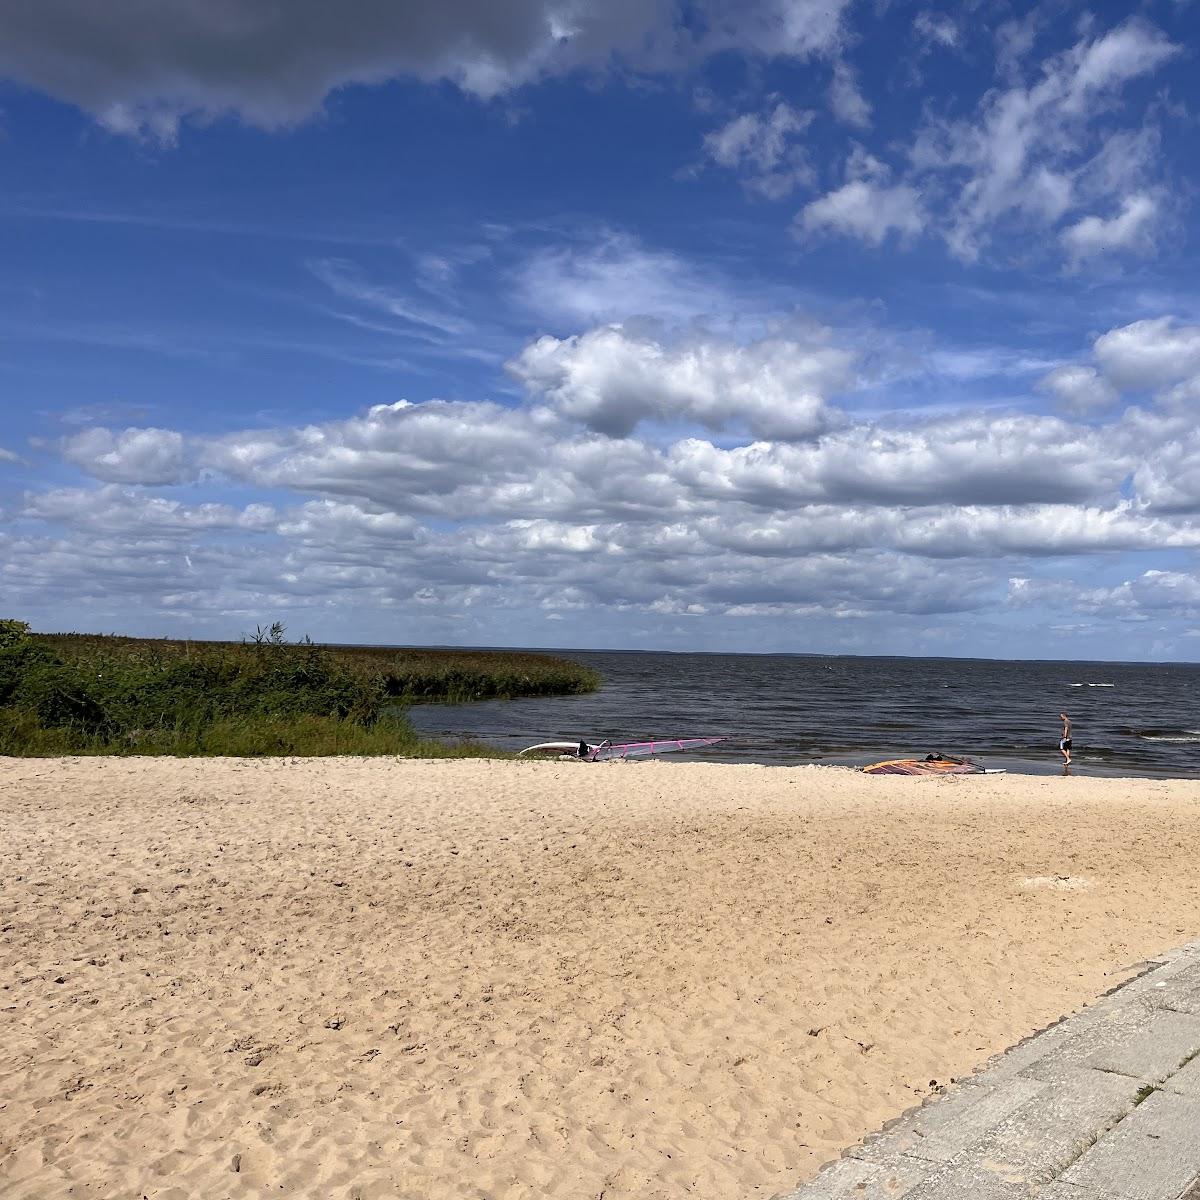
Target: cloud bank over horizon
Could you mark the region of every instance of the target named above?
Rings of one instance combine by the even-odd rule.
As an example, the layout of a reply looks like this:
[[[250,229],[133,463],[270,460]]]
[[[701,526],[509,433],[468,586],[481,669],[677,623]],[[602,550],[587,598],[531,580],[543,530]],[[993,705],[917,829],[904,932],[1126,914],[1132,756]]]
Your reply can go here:
[[[515,359],[530,393],[519,406],[486,400],[383,404],[342,419],[300,426],[247,427],[216,435],[154,427],[85,427],[45,448],[95,482],[24,493],[0,545],[26,596],[44,604],[67,587],[91,604],[139,598],[190,621],[347,605],[355,610],[506,611],[518,622],[611,610],[699,622],[830,618],[849,625],[1027,608],[1036,595],[1079,622],[1097,616],[1105,589],[1074,584],[1064,561],[1200,548],[1200,433],[1179,406],[1180,390],[1200,388],[1200,367],[1190,349],[1200,330],[1163,318],[1109,330],[1094,341],[1094,365],[1062,366],[1050,378],[1078,369],[1132,403],[1093,423],[1068,415],[1012,411],[862,420],[826,405],[819,383],[852,391],[854,356],[823,329],[737,348],[724,341],[634,342],[634,365],[602,341],[598,371],[581,379],[556,364],[557,351],[589,360],[594,338],[623,340],[621,328],[604,326],[565,343],[531,342]],[[1106,589],[1123,623],[1200,620],[1196,588],[1179,584],[1188,575],[1149,568]],[[823,420],[773,438],[753,429],[758,409],[735,399],[739,371],[754,396],[781,360],[779,403],[762,409],[770,421],[785,422],[796,401],[807,418],[817,402]],[[748,423],[741,437],[723,446],[704,434],[736,418]],[[1047,565],[1037,587],[1013,587],[1034,562]],[[240,502],[199,499],[236,490]]]

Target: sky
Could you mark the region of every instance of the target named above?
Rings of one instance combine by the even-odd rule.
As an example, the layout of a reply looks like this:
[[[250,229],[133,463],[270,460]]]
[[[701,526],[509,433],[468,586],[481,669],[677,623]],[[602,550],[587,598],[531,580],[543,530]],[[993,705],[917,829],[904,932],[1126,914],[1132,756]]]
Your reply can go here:
[[[277,619],[317,641],[1200,661],[1200,154],[1200,3],[1188,0],[1117,4],[831,0],[444,0],[435,5],[323,0],[45,0],[0,6],[0,612],[44,629],[234,638]]]

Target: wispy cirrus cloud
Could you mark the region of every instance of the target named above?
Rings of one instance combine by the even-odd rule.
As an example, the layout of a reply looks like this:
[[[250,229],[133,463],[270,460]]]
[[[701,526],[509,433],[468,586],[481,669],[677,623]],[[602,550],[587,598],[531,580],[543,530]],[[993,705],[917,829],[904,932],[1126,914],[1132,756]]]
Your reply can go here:
[[[645,316],[665,324],[683,325],[707,316],[723,318],[731,311],[760,314],[774,305],[774,295],[755,295],[755,288],[734,282],[717,267],[674,252],[646,245],[641,239],[621,231],[603,228],[534,248],[511,267],[511,297],[519,306],[556,329],[576,329],[600,323]]]
[[[336,295],[394,319],[391,331],[401,336],[415,336],[442,341],[447,337],[461,337],[474,331],[473,323],[463,317],[421,301],[409,292],[374,282],[354,263],[346,259],[324,258],[310,261],[307,265],[310,272]],[[362,319],[351,316],[345,318],[353,323]]]

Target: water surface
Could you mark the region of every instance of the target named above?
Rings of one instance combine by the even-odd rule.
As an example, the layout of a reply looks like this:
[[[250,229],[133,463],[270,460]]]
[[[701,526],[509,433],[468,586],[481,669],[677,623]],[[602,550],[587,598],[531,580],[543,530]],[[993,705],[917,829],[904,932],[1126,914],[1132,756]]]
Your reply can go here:
[[[420,731],[450,739],[468,736],[514,751],[539,741],[577,738],[625,740],[728,734],[729,742],[691,756],[711,760],[772,764],[829,763],[855,766],[886,757],[922,755],[929,751],[970,755],[989,766],[1034,772],[1061,772],[1058,713],[1065,708],[1074,720],[1075,774],[1200,776],[1200,664],[1131,664],[816,656],[672,653],[580,650],[555,652],[599,669],[606,682],[600,691],[587,696],[413,708],[412,721]]]

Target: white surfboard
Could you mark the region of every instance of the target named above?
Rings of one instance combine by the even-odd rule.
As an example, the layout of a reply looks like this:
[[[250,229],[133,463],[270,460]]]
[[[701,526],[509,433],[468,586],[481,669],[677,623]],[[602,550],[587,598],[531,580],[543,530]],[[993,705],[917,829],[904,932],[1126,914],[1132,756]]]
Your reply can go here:
[[[519,756],[542,757],[560,757],[567,756],[578,759],[580,742],[576,741],[558,741],[537,744],[526,748],[519,752]]]

